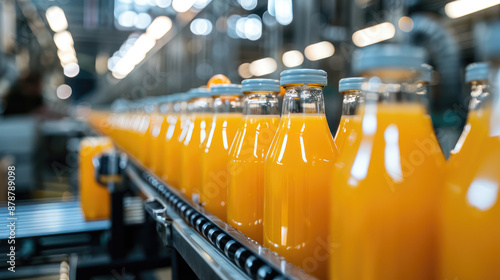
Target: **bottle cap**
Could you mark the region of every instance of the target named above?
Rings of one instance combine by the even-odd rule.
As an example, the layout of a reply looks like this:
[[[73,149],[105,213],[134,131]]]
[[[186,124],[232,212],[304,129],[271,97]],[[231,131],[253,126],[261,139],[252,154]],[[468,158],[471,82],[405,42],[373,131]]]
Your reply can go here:
[[[426,61],[426,53],[424,49],[420,47],[407,45],[383,44],[378,45],[374,45],[366,47],[365,48],[356,50],[353,55],[353,68],[354,72],[358,73],[381,68],[412,68],[421,71],[420,66]]]
[[[211,90],[211,94],[212,96],[217,95],[243,95],[242,91],[241,93],[242,86],[238,84],[218,84],[216,85],[212,85]]]
[[[475,63],[469,64],[466,68],[465,77],[466,83],[471,83],[469,82],[475,81],[488,80],[489,76],[489,64],[484,62],[480,63]]]
[[[280,92],[280,85],[278,80],[268,79],[247,79],[242,81],[242,92],[261,91],[277,92],[276,93]]]
[[[343,92],[353,90],[361,90],[361,85],[365,78],[361,77],[351,77],[349,78],[345,78],[340,80],[339,83],[339,92]]]
[[[316,69],[293,69],[289,70],[286,70],[280,73],[280,85],[285,86],[283,85],[298,84],[318,84],[323,86],[327,85],[327,74],[324,70]]]
[[[192,99],[204,97],[211,97],[210,90],[206,88],[192,88],[194,89],[190,89],[187,93],[187,99],[188,101]]]

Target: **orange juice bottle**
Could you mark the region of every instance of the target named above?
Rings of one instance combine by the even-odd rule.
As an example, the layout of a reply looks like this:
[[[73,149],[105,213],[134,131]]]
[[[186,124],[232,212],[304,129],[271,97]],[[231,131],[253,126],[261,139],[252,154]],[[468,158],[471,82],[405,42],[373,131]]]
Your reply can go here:
[[[199,198],[199,189],[201,182],[201,164],[202,144],[206,139],[212,121],[213,113],[213,100],[210,93],[207,89],[198,88],[190,91],[190,98],[188,105],[189,118],[183,131],[184,135],[181,135],[183,142],[181,153],[181,171],[180,190],[188,198],[192,199],[194,194],[195,202]]]
[[[500,257],[500,223],[500,204],[498,198],[498,192],[500,184],[500,81],[498,77],[500,65],[500,52],[499,41],[500,25],[496,25],[496,52],[488,54],[496,59],[491,64],[493,73],[489,76],[489,66],[485,63],[476,63],[468,66],[466,70],[466,81],[472,86],[471,94],[470,109],[467,122],[463,132],[450,158],[445,186],[442,208],[441,239],[441,262],[440,279],[480,279],[489,280],[498,279],[500,272],[498,261]],[[492,87],[489,87],[488,76],[492,77]]]
[[[307,272],[321,279],[327,279],[328,255],[324,251],[328,241],[328,236],[330,193],[331,184],[329,176],[338,153],[327,123],[324,106],[323,88],[327,83],[327,75],[325,71],[312,69],[295,69],[282,72],[280,83],[286,89],[280,122],[265,161],[264,213],[263,228],[264,245],[280,254],[290,262],[302,268]]]
[[[189,94],[183,94],[179,93],[172,96],[172,102],[173,106],[172,113],[168,114],[166,121],[167,125],[164,141],[164,154],[162,155],[164,159],[164,163],[162,167],[161,177],[170,185],[175,188],[179,188],[181,176],[180,172],[181,154],[184,138],[187,133],[185,129],[187,120],[187,103]],[[183,130],[185,134],[182,134]]]
[[[426,96],[419,93],[420,66],[425,58],[425,51],[418,47],[398,45],[375,45],[356,51],[353,57],[353,68],[367,79],[361,85],[366,100],[360,108],[361,122],[361,132],[352,139],[354,143],[341,151],[332,173],[332,196],[330,242],[330,279],[434,279],[437,250],[437,206],[442,187],[443,168],[445,159],[435,136],[425,102]]]
[[[150,133],[151,133],[151,144],[149,152],[150,154],[150,168],[156,175],[161,176],[161,171],[163,170],[163,166],[165,157],[165,139],[168,126],[167,120],[169,116],[173,110],[173,105],[171,102],[171,96],[164,96],[160,97],[156,100],[155,109],[152,118]]]
[[[349,144],[349,139],[355,139],[355,134],[359,134],[361,129],[361,117],[357,113],[358,108],[363,99],[361,92],[361,84],[365,79],[361,77],[353,77],[351,78],[344,78],[339,81],[339,92],[343,95],[342,112],[340,123],[335,136],[334,141],[340,152],[346,142]]]
[[[99,184],[95,179],[94,168],[92,161],[94,156],[108,149],[112,148],[112,143],[109,137],[87,137],[82,139],[80,144],[79,161],[80,171],[79,175],[80,181],[80,200],[83,214],[87,220],[106,219],[110,217],[110,196],[106,187]]]
[[[277,96],[280,90],[279,81],[267,79],[250,79],[242,81],[242,90],[246,97],[243,103],[243,117],[229,152],[228,164],[227,219],[227,223],[259,243],[263,243],[263,232],[264,188],[265,157],[277,129],[280,118]]]
[[[212,121],[210,132],[205,143],[203,145],[201,160],[201,175],[200,202],[207,211],[225,221],[227,212],[226,207],[227,193],[228,163],[228,154],[231,143],[232,144],[242,118],[242,99],[241,86],[234,84],[226,84],[222,85],[213,85],[211,88],[212,97],[214,98],[214,115]]]
[[[132,117],[130,133],[131,137],[129,141],[129,146],[131,150],[132,155],[140,162],[147,167],[149,164],[149,157],[148,153],[150,142],[150,134],[151,114],[153,109],[153,105],[146,100],[140,100],[136,105],[135,110]]]

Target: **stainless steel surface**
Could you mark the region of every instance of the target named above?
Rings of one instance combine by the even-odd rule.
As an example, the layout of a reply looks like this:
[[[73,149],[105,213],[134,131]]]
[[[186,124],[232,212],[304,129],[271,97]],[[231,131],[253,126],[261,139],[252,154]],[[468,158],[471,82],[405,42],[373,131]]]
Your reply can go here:
[[[16,202],[15,218],[17,218],[16,223],[16,238],[21,238],[45,236],[76,233],[105,230],[109,229],[111,225],[109,220],[86,221],[82,212],[80,202],[76,200],[68,201],[42,200],[33,200],[31,201]],[[138,224],[144,222],[144,212],[142,202],[139,198],[127,198],[124,200],[125,218],[125,224]],[[4,203],[0,205],[0,220],[7,221],[7,218],[12,218],[9,214],[6,204]],[[9,238],[9,234],[8,227],[0,227],[0,240]]]

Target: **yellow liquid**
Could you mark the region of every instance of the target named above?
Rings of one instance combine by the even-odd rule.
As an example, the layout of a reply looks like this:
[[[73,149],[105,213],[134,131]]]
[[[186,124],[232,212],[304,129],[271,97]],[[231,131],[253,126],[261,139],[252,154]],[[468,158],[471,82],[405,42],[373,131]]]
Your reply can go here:
[[[342,115],[340,122],[339,127],[334,138],[334,141],[340,153],[345,145],[350,146],[357,134],[361,133],[361,116],[357,115]]]
[[[151,146],[149,151],[151,163],[150,166],[151,171],[160,176],[160,172],[162,171],[165,158],[165,150],[164,152],[165,144],[165,138],[167,127],[167,115],[157,114],[152,116],[152,126],[150,130],[151,136]]]
[[[79,160],[80,172],[80,200],[83,214],[87,220],[104,219],[108,219],[110,216],[110,196],[106,187],[99,184],[95,179],[94,167],[92,161],[94,156],[112,147],[112,143],[110,139],[106,137],[87,137],[82,139],[80,146]]]
[[[132,122],[130,135],[131,134],[130,140],[127,141],[132,155],[143,164],[148,167],[149,162],[148,157],[148,153],[150,141],[150,125],[151,119],[149,115],[143,114],[134,114],[131,121]]]
[[[265,170],[265,158],[277,129],[280,118],[278,115],[266,116],[260,116],[251,115],[244,116],[229,152],[228,165],[229,176],[228,181],[227,204],[227,222],[232,226],[259,243],[263,243],[263,221]]]
[[[207,211],[225,221],[227,212],[226,205],[227,196],[228,162],[228,155],[229,149],[233,141],[241,121],[242,117],[242,113],[221,113],[214,116],[210,132],[204,147],[201,162],[202,171],[201,176],[202,177],[201,184],[200,201]]]
[[[463,134],[450,158],[444,192],[442,208],[441,237],[441,264],[440,279],[478,279],[487,280],[498,279],[500,274],[500,267],[498,263],[500,256],[500,203],[498,203],[498,191],[500,183],[500,136],[489,136],[489,122],[491,115],[489,108],[482,111],[471,111]]]
[[[181,134],[185,124],[187,120],[187,116],[179,114],[171,114],[166,118],[167,128],[165,133],[164,144],[164,152],[165,163],[162,168],[162,171],[160,176],[172,186],[175,188],[179,188],[181,175],[180,174],[181,168],[180,168],[182,144],[184,138],[181,139]]]
[[[338,153],[334,143],[324,115],[313,115],[292,114],[282,116],[277,132],[274,138],[265,162],[266,171],[265,175],[264,204],[264,220],[263,229],[265,246],[285,257],[288,261],[302,268],[307,272],[321,279],[327,279],[328,255],[324,247],[328,245],[329,214],[330,196],[330,174]]]
[[[351,147],[342,150],[331,174],[333,180],[331,224],[331,256],[330,275],[331,279],[434,279],[437,248],[437,206],[442,187],[443,168],[445,160],[433,131],[430,118],[425,112],[425,108],[418,104],[381,104],[369,112],[367,107],[363,119],[362,134],[358,134]]]
[[[198,195],[201,182],[201,162],[200,162],[202,151],[202,144],[206,139],[210,126],[212,120],[213,114],[209,113],[197,113],[191,116],[186,125],[185,129],[187,129],[182,146],[181,172],[180,191],[188,198],[192,198],[193,194]]]

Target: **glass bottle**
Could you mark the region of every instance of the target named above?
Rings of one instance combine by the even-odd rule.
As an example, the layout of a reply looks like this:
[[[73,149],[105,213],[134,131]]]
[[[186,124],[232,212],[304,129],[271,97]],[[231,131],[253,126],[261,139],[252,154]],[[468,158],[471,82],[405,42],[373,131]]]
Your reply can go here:
[[[268,79],[247,79],[242,82],[242,91],[246,96],[243,103],[243,117],[229,152],[228,165],[229,174],[228,181],[227,206],[227,223],[259,243],[263,243],[263,212],[265,159],[267,153],[278,126],[280,118],[280,111],[278,105],[278,95],[280,91],[279,81]]]
[[[201,183],[201,165],[200,161],[202,150],[202,144],[206,139],[210,126],[213,115],[213,100],[211,96],[210,91],[205,88],[197,88],[189,91],[190,97],[187,105],[188,111],[188,118],[179,138],[182,143],[181,168],[181,172],[180,190],[187,198],[197,200],[199,192],[199,187]]]
[[[232,143],[242,118],[242,100],[241,85],[231,84],[213,85],[211,88],[211,93],[214,100],[214,112],[210,132],[205,143],[203,145],[201,160],[201,165],[202,169],[201,176],[200,202],[204,207],[208,211],[222,220],[226,221],[227,180],[228,176],[227,164],[229,148]]]
[[[435,277],[437,246],[437,207],[442,186],[443,168],[445,160],[433,130],[424,97],[419,91],[420,87],[421,65],[425,59],[425,50],[407,45],[374,45],[355,51],[353,58],[353,68],[366,79],[361,86],[366,100],[359,108],[361,118],[361,133],[352,139],[353,145],[341,151],[332,173],[331,244],[333,249],[330,266],[330,278],[337,279],[431,279]]]
[[[346,143],[349,147],[349,139],[354,139],[357,134],[361,133],[361,117],[358,113],[358,108],[361,102],[362,103],[364,98],[361,93],[361,84],[365,79],[361,77],[354,77],[350,78],[344,78],[339,81],[339,92],[343,95],[342,112],[340,123],[334,138],[335,143],[340,152]]]
[[[323,245],[328,244],[329,211],[331,180],[328,175],[331,171],[338,153],[327,123],[324,106],[323,88],[327,83],[327,75],[325,71],[313,69],[296,69],[283,71],[281,75],[280,83],[285,89],[281,119],[276,133],[265,161],[264,220],[263,228],[264,234],[264,245],[280,254],[290,262],[302,268],[307,272],[321,279],[327,279],[328,255]]]
[[[500,258],[500,241],[498,237],[500,233],[500,204],[498,198],[498,192],[500,185],[500,70],[500,21],[489,28],[485,35],[486,41],[482,44],[490,64],[479,63],[467,66],[466,79],[471,85],[471,92],[470,111],[464,131],[451,156],[444,191],[441,234],[441,272],[440,277],[447,277],[453,279],[496,279],[500,273],[498,262]]]

